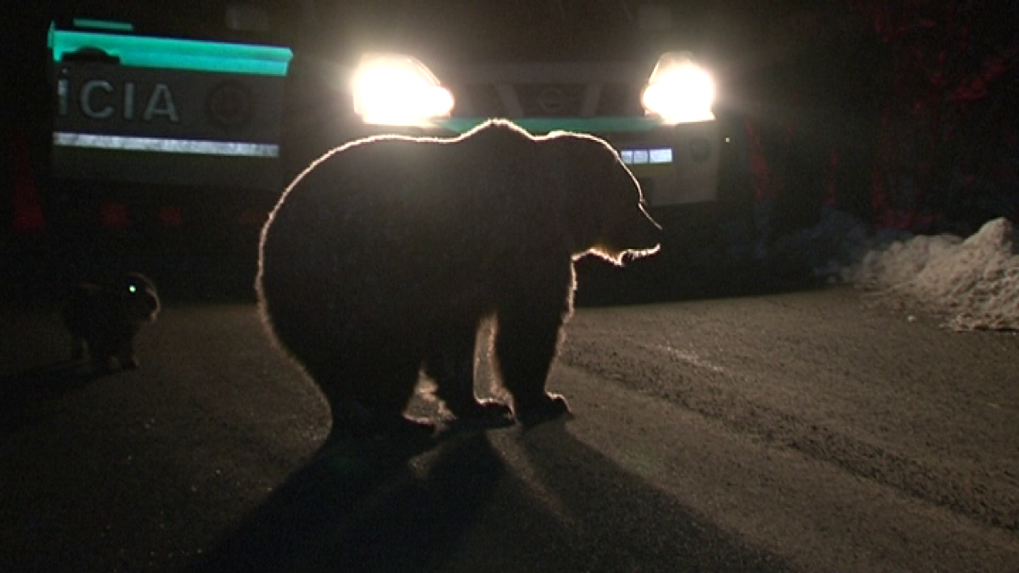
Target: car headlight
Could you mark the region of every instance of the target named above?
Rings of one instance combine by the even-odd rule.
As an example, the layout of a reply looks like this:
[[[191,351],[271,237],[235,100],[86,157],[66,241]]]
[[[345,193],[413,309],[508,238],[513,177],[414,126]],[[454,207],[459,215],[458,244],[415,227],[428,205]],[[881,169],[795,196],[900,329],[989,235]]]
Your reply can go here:
[[[714,81],[708,73],[694,62],[692,56],[687,52],[669,52],[662,55],[658,61],[641,96],[642,105],[648,113],[660,115],[665,122],[674,123],[705,121],[715,119],[711,109],[715,94]]]
[[[430,119],[448,116],[453,106],[453,98],[449,91],[442,87],[438,80],[426,66],[413,57],[396,54],[366,54],[361,60],[353,79],[353,100],[355,111],[366,123],[386,125],[421,125]]]

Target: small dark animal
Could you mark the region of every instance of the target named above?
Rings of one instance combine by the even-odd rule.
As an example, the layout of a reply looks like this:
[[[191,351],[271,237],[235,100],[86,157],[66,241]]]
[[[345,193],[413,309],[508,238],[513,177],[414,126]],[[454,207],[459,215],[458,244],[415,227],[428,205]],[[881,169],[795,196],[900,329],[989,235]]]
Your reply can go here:
[[[139,364],[134,352],[134,340],[143,323],[154,321],[160,309],[160,303],[156,288],[153,282],[141,274],[132,272],[124,275],[112,283],[102,285],[87,283],[79,284],[71,294],[63,311],[63,319],[74,340],[72,359],[82,360],[88,357],[96,369],[103,372],[112,372],[118,364],[123,369],[136,369]]]

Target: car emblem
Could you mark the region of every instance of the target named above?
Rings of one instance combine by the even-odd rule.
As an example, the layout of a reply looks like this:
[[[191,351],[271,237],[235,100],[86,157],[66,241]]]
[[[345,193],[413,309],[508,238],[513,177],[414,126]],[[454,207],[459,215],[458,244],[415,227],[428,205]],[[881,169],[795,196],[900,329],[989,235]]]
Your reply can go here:
[[[557,87],[545,87],[539,92],[538,99],[538,103],[542,110],[548,113],[558,113],[563,111],[566,106],[566,95],[563,90]]]
[[[206,100],[206,112],[209,119],[215,124],[227,129],[243,127],[253,116],[253,97],[249,89],[241,83],[233,81],[227,81],[219,84],[212,89]]]

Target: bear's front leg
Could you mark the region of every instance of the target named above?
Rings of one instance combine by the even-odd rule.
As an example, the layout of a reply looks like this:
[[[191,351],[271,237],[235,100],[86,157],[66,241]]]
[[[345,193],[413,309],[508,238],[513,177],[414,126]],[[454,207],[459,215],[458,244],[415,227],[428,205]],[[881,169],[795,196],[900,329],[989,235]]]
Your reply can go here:
[[[518,420],[526,426],[557,418],[569,412],[568,404],[563,396],[546,393],[545,387],[550,368],[557,354],[560,331],[565,313],[559,309],[553,312],[536,312],[531,308],[521,312],[500,312],[495,337],[495,352],[497,364],[503,384],[513,397],[513,411]]]
[[[87,344],[92,368],[95,373],[104,374],[110,374],[115,372],[119,364],[116,343],[115,341],[111,341],[108,336],[93,336],[88,339]]]
[[[137,369],[139,365],[134,349],[132,341],[129,340],[120,347],[118,354],[118,358],[121,368],[131,370]]]

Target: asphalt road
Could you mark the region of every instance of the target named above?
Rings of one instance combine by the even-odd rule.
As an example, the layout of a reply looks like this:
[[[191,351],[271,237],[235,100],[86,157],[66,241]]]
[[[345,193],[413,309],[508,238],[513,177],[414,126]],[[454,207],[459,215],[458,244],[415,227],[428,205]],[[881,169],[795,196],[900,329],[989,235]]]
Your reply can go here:
[[[524,431],[517,427],[477,432],[449,432],[428,447],[340,443],[322,447],[328,428],[328,411],[311,384],[270,346],[250,300],[172,300],[139,340],[140,370],[93,378],[66,361],[69,341],[47,304],[3,309],[0,345],[0,571],[990,571],[1019,572],[1019,337],[998,333],[955,333],[939,327],[937,317],[879,305],[848,287],[807,291],[581,308],[567,328],[567,339],[549,386],[569,398],[574,417]],[[491,378],[486,362],[480,359],[481,387]],[[430,403],[416,402],[415,413],[433,414]]]

